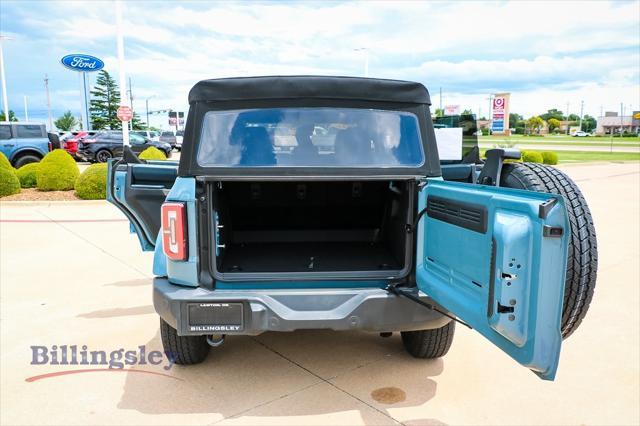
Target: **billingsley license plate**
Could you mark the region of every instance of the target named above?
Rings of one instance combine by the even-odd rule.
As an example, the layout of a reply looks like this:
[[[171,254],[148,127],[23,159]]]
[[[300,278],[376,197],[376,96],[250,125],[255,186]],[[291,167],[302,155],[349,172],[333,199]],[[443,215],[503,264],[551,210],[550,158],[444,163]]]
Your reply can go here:
[[[243,304],[235,302],[205,302],[201,303],[191,303],[188,305],[189,325],[189,330],[193,332],[217,332],[219,333],[241,331],[243,330]]]

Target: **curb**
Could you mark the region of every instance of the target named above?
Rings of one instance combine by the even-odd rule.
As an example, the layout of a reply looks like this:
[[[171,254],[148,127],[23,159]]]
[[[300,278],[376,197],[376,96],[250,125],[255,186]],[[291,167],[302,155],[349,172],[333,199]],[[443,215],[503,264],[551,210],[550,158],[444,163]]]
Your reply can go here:
[[[77,200],[41,201],[43,200],[29,201],[22,200],[20,201],[0,201],[0,207],[13,206],[30,206],[34,207],[41,206],[48,206],[71,205],[79,206],[82,205],[86,206],[89,205],[100,205],[104,204],[109,205],[109,203],[105,200]]]

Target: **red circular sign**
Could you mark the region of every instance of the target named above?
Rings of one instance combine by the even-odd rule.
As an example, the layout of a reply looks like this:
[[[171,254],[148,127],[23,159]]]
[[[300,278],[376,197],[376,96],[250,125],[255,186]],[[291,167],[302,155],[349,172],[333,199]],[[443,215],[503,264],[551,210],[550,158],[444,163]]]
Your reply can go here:
[[[120,106],[117,111],[117,118],[122,121],[130,121],[132,117],[133,114],[131,108],[127,106]]]

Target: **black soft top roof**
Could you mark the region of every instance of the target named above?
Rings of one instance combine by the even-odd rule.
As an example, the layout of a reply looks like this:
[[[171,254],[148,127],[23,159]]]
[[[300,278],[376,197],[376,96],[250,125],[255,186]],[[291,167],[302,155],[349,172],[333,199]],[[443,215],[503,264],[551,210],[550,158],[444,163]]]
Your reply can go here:
[[[256,77],[227,78],[203,80],[194,85],[189,94],[189,104],[204,101],[231,101],[254,100],[283,99],[328,99],[374,101],[425,104],[431,104],[429,94],[425,86],[420,83],[407,81],[369,78],[325,76],[264,76]]]

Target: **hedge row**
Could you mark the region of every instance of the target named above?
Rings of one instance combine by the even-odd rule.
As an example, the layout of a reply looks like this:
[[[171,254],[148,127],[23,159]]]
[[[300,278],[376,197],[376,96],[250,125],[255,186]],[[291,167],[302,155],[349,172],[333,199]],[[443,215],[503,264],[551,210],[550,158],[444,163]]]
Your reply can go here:
[[[12,195],[20,192],[20,182],[16,174],[16,170],[12,166],[6,156],[0,151],[0,197]]]

